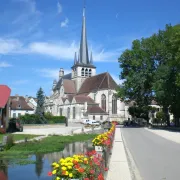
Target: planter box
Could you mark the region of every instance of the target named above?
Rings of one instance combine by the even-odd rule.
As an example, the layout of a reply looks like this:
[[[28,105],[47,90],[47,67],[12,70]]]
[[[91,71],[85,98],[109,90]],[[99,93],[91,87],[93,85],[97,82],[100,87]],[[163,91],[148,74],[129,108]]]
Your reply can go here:
[[[103,147],[101,146],[95,146],[95,151],[100,152],[104,151],[103,150]]]

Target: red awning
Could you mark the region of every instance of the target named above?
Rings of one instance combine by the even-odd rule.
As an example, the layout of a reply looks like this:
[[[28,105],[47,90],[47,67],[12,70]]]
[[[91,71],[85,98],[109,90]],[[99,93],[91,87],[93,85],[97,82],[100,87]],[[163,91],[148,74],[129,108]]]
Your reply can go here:
[[[0,108],[4,108],[9,98],[11,91],[11,90],[8,86],[4,85],[0,85]]]

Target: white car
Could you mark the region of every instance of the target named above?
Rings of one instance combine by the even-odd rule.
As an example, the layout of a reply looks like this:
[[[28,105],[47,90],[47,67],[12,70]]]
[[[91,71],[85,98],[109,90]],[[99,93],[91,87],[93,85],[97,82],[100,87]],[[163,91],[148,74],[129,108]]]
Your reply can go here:
[[[100,125],[100,122],[99,122],[95,120],[91,120],[87,119],[83,121],[83,124],[88,125]]]

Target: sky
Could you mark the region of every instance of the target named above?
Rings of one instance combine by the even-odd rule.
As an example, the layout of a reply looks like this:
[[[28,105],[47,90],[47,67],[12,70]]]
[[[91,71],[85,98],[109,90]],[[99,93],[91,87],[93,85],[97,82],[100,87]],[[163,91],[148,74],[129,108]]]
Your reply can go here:
[[[0,84],[8,85],[12,90],[11,95],[19,94],[20,95],[36,96],[37,90],[42,87],[46,96],[50,95],[52,87],[52,83],[54,79],[58,79],[58,72],[60,68],[64,68],[65,73],[69,73],[73,64],[74,54],[79,49],[82,21],[83,0],[0,0]],[[88,44],[89,52],[92,51],[94,63],[97,68],[97,74],[104,72],[109,72],[118,84],[122,82],[119,78],[120,71],[118,59],[124,50],[130,48],[133,40],[150,36],[155,33],[160,29],[164,29],[166,24],[170,24],[174,25],[180,23],[180,13],[179,9],[180,5],[180,0],[135,0],[86,0],[86,21]]]

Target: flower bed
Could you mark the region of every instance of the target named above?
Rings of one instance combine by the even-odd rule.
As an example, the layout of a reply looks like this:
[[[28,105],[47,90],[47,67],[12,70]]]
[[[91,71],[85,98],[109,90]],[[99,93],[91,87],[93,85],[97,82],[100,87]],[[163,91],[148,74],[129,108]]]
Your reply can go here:
[[[88,152],[85,154],[77,154],[71,157],[61,158],[58,162],[54,162],[52,165],[52,171],[48,173],[49,176],[53,176],[55,180],[104,180],[104,176],[103,175],[104,171],[107,171],[107,167],[105,167],[104,159],[103,159],[102,155],[101,155],[94,150],[90,152]],[[92,144],[93,142],[93,146],[101,146],[104,148],[111,148],[112,146],[116,124],[114,123],[113,123],[111,128],[109,131],[99,135],[93,139]]]
[[[111,129],[109,131],[99,135],[93,139],[92,144],[93,142],[93,146],[100,146],[110,148],[112,147],[112,144],[114,136],[115,128],[116,124],[114,123],[113,122]]]

